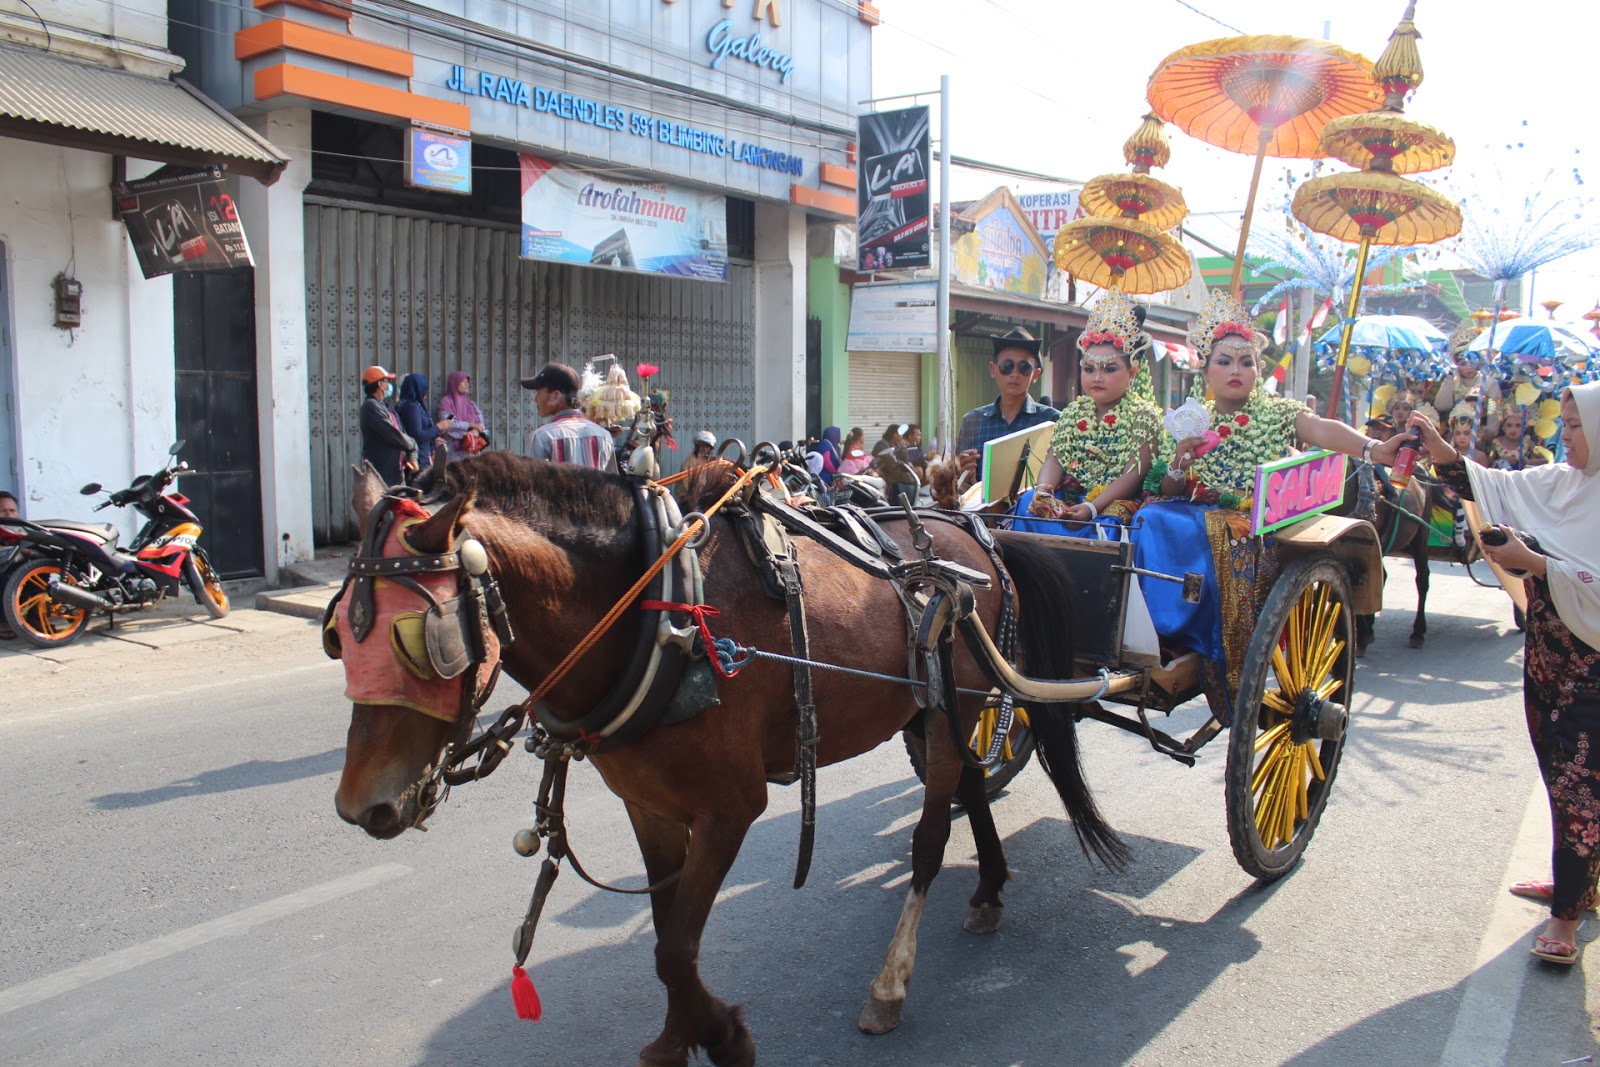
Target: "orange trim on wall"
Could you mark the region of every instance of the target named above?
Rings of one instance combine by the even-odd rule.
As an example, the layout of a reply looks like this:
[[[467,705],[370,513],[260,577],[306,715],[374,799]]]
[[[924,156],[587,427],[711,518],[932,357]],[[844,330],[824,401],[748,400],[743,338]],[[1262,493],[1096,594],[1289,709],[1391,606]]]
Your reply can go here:
[[[264,21],[235,33],[235,57],[242,60],[279,50],[289,50],[324,57],[391,74],[408,77],[414,74],[414,57],[405,51],[359,39],[349,35],[332,32],[284,18]]]
[[[851,168],[825,162],[820,165],[820,180],[825,183],[852,190],[857,189],[857,178],[856,171]]]
[[[858,4],[858,20],[870,27],[875,27],[881,24],[881,16],[877,7],[865,0],[861,0]]]
[[[830,193],[794,183],[791,187],[791,202],[802,206],[819,210],[846,217],[854,217],[856,212],[856,198]]]
[[[316,0],[254,0],[255,9],[265,10],[285,4],[337,18],[349,21],[353,12],[348,6],[341,6]]]
[[[282,62],[255,72],[254,90],[257,101],[284,95],[293,95],[368,112],[424,122],[461,130],[470,130],[470,109],[464,105],[448,103],[405,91],[375,85],[355,79],[326,73]]]

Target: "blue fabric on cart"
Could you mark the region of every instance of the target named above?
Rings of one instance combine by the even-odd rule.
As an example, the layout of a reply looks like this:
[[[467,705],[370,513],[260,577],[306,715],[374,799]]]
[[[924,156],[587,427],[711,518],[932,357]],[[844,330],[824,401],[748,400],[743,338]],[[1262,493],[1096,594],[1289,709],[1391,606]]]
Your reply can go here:
[[[1022,493],[1012,512],[1011,530],[1015,531],[1107,540],[1120,540],[1125,522],[1112,516],[1101,516],[1091,524],[1039,518],[1029,514],[1029,507],[1037,490],[1030,489]]]
[[[1136,514],[1133,535],[1135,566],[1178,577],[1194,571],[1205,575],[1200,602],[1184,602],[1181,584],[1139,575],[1141,589],[1158,635],[1164,644],[1174,648],[1190,650],[1220,664],[1224,661],[1220,590],[1208,532],[1206,514],[1215,508],[1172,499],[1148,503]]]

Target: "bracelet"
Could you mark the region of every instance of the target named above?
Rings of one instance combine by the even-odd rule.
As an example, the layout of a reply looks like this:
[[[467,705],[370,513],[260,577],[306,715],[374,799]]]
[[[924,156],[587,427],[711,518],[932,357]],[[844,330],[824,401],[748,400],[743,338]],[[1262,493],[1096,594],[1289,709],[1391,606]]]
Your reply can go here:
[[[1099,510],[1093,501],[1086,499],[1082,502],[1091,510],[1091,517],[1089,521],[1093,521],[1099,517]]]
[[[1369,463],[1371,462],[1370,456],[1372,451],[1378,443],[1375,439],[1369,438],[1362,448],[1361,457],[1362,462]]]

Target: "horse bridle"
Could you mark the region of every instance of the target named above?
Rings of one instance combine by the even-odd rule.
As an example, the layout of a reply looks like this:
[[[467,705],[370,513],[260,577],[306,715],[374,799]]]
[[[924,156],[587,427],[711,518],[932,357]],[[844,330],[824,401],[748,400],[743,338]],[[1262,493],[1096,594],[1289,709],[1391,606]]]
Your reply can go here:
[[[515,638],[499,587],[491,572],[487,552],[478,540],[461,533],[448,553],[395,557],[380,554],[401,513],[417,521],[431,514],[408,493],[392,493],[380,499],[369,513],[359,554],[349,561],[346,579],[325,610],[321,629],[324,651],[331,659],[343,659],[342,641],[337,626],[338,605],[348,594],[350,632],[359,644],[370,637],[377,619],[372,585],[382,578],[420,597],[421,610],[395,613],[390,624],[390,639],[395,658],[408,673],[424,681],[456,679],[471,672],[461,686],[454,728],[442,757],[419,786],[417,827],[422,827],[456,781],[480,777],[493,767],[480,767],[461,778],[451,772],[491,740],[487,733],[471,746],[468,742],[478,714],[493,692],[501,670],[501,654],[488,649],[491,632],[501,649]],[[416,575],[456,575],[456,595],[443,597],[417,580]],[[494,764],[504,757],[507,745],[495,750]]]

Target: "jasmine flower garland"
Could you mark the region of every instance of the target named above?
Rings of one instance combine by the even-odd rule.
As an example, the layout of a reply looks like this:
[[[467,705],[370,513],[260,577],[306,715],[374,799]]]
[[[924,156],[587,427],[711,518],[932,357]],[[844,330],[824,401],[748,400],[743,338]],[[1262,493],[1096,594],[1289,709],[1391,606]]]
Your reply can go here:
[[[1212,430],[1222,439],[1214,449],[1196,461],[1190,471],[1191,481],[1220,494],[1235,496],[1253,491],[1257,466],[1285,457],[1295,442],[1295,418],[1307,409],[1301,402],[1258,392],[1252,395],[1240,411],[1232,413],[1218,412],[1209,400],[1205,404],[1212,412]]]
[[[1138,451],[1144,444],[1157,445],[1162,431],[1161,412],[1155,405],[1134,395],[1131,388],[1108,413],[1097,415],[1095,401],[1089,396],[1079,396],[1069,403],[1058,421],[1051,439],[1051,449],[1067,477],[1063,482],[1064,487],[1076,483],[1081,494],[1105,486],[1138,462]]]

